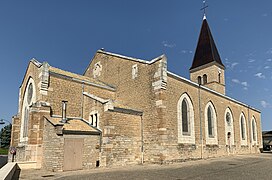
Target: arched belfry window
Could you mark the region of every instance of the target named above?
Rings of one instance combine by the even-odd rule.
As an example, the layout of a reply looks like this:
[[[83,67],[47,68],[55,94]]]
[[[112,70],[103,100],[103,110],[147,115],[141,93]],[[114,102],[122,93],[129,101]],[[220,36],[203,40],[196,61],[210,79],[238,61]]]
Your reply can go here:
[[[31,78],[30,77],[27,83],[26,87],[24,91],[23,101],[22,108],[21,121],[21,125],[20,142],[26,142],[28,139],[28,132],[29,116],[30,108],[32,104],[36,101],[36,93],[34,80]]]
[[[195,139],[194,120],[194,111],[192,102],[190,98],[187,93],[184,93],[180,98],[177,105],[177,109],[178,125],[178,143],[188,143],[193,144],[195,143]]]
[[[206,143],[209,144],[218,144],[217,137],[217,123],[216,112],[214,107],[212,103],[210,102],[208,102],[205,108],[205,131]]]
[[[205,73],[203,76],[203,84],[207,84],[207,75]]]
[[[197,81],[198,79],[198,84],[202,85],[200,84],[202,84],[202,80],[201,76],[198,76]]]
[[[189,118],[190,114],[188,106],[187,100],[184,98],[182,102],[182,132],[183,134],[187,134],[191,133],[189,131],[189,121],[188,116]]]

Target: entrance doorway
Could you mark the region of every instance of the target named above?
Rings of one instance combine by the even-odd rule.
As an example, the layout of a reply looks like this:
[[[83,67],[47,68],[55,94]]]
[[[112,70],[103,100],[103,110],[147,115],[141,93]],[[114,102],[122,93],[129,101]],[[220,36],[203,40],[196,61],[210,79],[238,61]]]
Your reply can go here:
[[[83,138],[65,138],[64,141],[64,158],[63,171],[75,170],[79,170],[82,169],[83,151]]]

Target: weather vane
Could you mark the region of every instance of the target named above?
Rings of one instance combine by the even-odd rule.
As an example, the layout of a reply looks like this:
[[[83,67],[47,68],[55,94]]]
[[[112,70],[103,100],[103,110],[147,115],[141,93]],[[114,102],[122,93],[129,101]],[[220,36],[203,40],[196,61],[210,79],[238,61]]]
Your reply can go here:
[[[206,8],[208,8],[208,5],[206,5],[206,0],[203,0],[203,6],[200,10],[202,11],[203,9],[204,15],[205,17],[206,14]]]

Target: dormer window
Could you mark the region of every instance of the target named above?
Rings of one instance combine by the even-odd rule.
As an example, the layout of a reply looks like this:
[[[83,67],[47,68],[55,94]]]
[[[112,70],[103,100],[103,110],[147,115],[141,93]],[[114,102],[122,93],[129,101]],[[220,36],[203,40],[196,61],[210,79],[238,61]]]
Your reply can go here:
[[[202,84],[202,80],[201,76],[198,76],[198,84],[201,85]]]

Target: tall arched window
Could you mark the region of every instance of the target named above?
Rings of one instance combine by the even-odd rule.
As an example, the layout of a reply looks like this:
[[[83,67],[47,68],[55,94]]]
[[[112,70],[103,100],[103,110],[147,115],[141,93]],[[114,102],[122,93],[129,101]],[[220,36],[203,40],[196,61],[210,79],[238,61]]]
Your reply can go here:
[[[177,105],[177,109],[178,125],[178,143],[186,143],[193,144],[195,143],[195,139],[194,120],[194,111],[192,102],[190,98],[187,93],[184,93],[180,98]]]
[[[234,124],[233,122],[233,118],[231,109],[228,107],[225,112],[225,136],[226,146],[227,144],[230,148],[231,147],[233,146],[235,142],[234,143],[234,138],[235,134],[233,124]]]
[[[188,116],[189,118],[189,113],[188,109],[189,111],[187,100],[185,99],[183,99],[182,104],[182,133],[185,134],[189,134],[189,121]]]
[[[256,123],[255,119],[253,117],[252,122],[252,138],[253,142],[256,142],[257,140],[257,136]]]
[[[245,140],[245,121],[244,116],[241,116],[240,122],[241,124],[240,123],[241,131],[241,136],[242,140]]]
[[[207,113],[208,119],[208,134],[210,137],[214,136],[214,129],[213,120],[213,116],[211,106],[209,106],[208,109]]]
[[[205,131],[206,143],[209,144],[218,144],[217,137],[217,127],[216,116],[216,112],[214,107],[212,103],[210,102],[206,105],[205,110]]]
[[[205,73],[203,76],[203,84],[207,84],[207,75]]]
[[[241,113],[240,118],[240,124],[239,122],[240,126],[240,137],[241,145],[247,145],[247,132],[246,125],[246,121],[244,113]]]
[[[200,84],[202,84],[202,80],[201,76],[198,76],[198,84],[202,85]]]
[[[28,139],[28,134],[29,116],[30,108],[32,104],[36,101],[36,91],[34,80],[30,77],[27,83],[26,87],[24,91],[23,101],[21,119],[21,126],[20,131],[21,129],[20,136],[20,142],[26,142]]]

